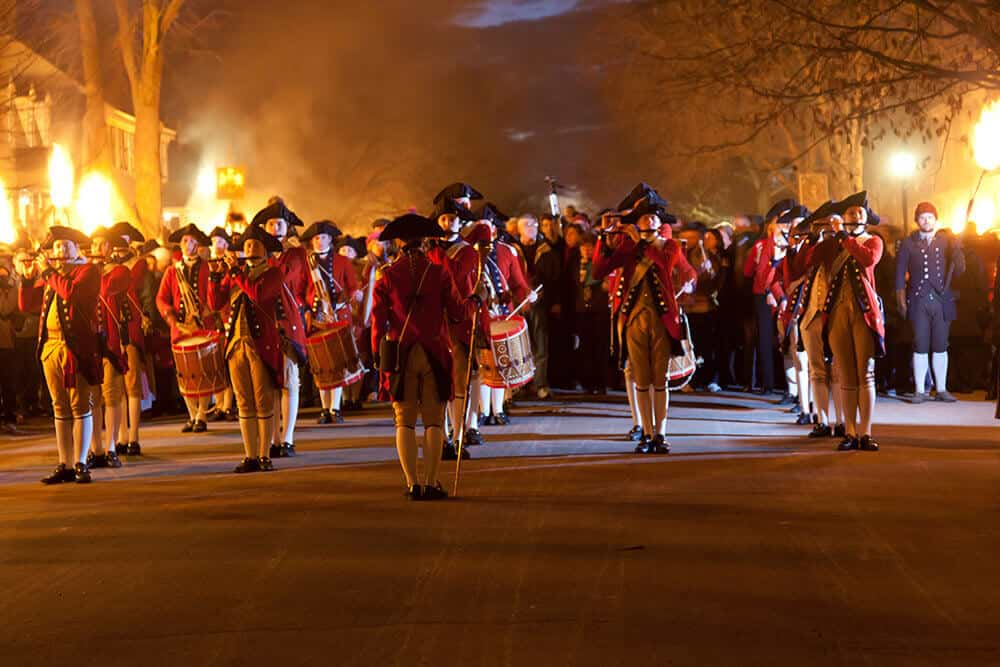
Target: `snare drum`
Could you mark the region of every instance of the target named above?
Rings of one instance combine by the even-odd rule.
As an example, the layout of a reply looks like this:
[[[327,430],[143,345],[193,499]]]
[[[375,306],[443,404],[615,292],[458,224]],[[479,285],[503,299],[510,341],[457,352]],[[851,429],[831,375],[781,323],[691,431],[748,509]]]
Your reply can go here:
[[[365,372],[350,323],[342,323],[316,333],[305,340],[310,368],[318,388],[324,390],[351,385],[361,380]]]
[[[683,354],[678,356],[672,356],[668,364],[667,384],[670,389],[681,389],[689,383],[697,370],[698,364],[691,338],[690,331],[686,315],[682,313],[681,317],[685,335],[681,342]]]
[[[215,331],[204,330],[180,339],[171,345],[180,392],[184,397],[197,398],[213,395],[228,388],[225,354],[225,344],[222,335]]]
[[[482,383],[492,388],[506,388],[515,389],[529,383],[533,378],[535,367],[526,320],[518,315],[507,320],[503,319],[493,320],[490,324],[490,349],[477,349],[477,359]]]

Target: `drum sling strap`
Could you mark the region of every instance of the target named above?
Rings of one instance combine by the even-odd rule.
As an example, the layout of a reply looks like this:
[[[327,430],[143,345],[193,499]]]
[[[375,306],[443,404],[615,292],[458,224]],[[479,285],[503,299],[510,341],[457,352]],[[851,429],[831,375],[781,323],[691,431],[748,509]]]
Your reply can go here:
[[[186,277],[184,271],[184,263],[183,260],[174,265],[181,298],[184,304],[186,314],[198,328],[204,328],[201,318],[200,304],[198,298]]]
[[[400,356],[399,351],[407,329],[412,313],[420,294],[420,292],[430,266],[429,262],[423,272],[420,280],[414,293],[398,340],[392,341],[388,337],[384,337],[380,342],[380,371],[388,373],[398,373],[401,371],[400,367]]]

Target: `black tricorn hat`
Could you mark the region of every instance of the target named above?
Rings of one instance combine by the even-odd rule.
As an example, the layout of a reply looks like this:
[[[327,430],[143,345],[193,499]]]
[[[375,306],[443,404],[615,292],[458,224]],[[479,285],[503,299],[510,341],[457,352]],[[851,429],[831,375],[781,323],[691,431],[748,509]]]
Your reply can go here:
[[[646,199],[653,203],[657,203],[664,208],[668,207],[668,202],[660,196],[656,190],[644,182],[640,182],[632,190],[617,206],[617,211],[626,211],[633,208],[639,204],[641,200]]]
[[[835,203],[833,213],[843,216],[847,210],[855,206],[858,206],[866,209],[868,216],[868,225],[877,225],[881,222],[880,218],[869,206],[867,191],[864,190],[853,194],[840,201]]]
[[[113,227],[110,228],[99,226],[92,231],[90,238],[93,240],[100,239],[107,240],[112,248],[127,248],[129,244],[122,235],[116,234]]]
[[[391,221],[385,218],[377,218],[372,222],[371,227],[373,229],[380,229],[385,227]]]
[[[657,215],[663,224],[672,224],[677,220],[671,215],[672,220],[668,222],[666,210],[666,204],[654,191],[647,196],[640,199],[632,208],[629,212],[622,217],[622,222],[628,224],[636,224],[643,215]]]
[[[795,227],[795,231],[808,231],[810,227],[813,223],[826,218],[834,213],[834,207],[836,203],[834,200],[828,200],[822,204],[815,210],[808,215],[799,223]]]
[[[240,236],[239,244],[242,245],[249,239],[257,240],[263,244],[267,252],[272,253],[280,252],[284,249],[281,241],[276,237],[264,230],[262,226],[258,225],[250,225]]]
[[[496,227],[503,230],[511,217],[502,212],[491,202],[487,202],[484,206],[479,219],[484,219],[489,221]]]
[[[387,241],[397,239],[408,240],[429,237],[443,237],[448,234],[438,226],[435,221],[415,213],[408,213],[392,220],[382,231],[379,236],[379,241]]]
[[[437,219],[443,215],[454,215],[465,221],[474,221],[480,218],[470,210],[458,204],[452,198],[446,198],[436,203],[436,205],[429,218],[436,223]]]
[[[49,232],[41,247],[44,249],[51,249],[55,241],[59,240],[64,241],[70,241],[74,243],[78,246],[85,246],[89,245],[90,241],[89,237],[81,231],[74,228],[56,225],[49,228]]]
[[[290,210],[279,197],[276,201],[258,212],[253,218],[251,222],[251,226],[264,225],[268,220],[275,219],[281,219],[285,220],[289,227],[305,227],[304,223],[295,213]]]
[[[799,204],[794,198],[787,198],[778,201],[773,204],[764,217],[765,221],[770,220],[779,216],[783,213],[793,208]]]
[[[808,218],[811,213],[807,207],[803,205],[796,205],[789,209],[778,218],[777,223],[781,225],[790,225],[798,218]]]
[[[189,224],[171,233],[167,240],[171,243],[180,243],[184,236],[191,236],[197,239],[199,245],[206,246],[210,243],[209,238],[196,226],[192,223]]]
[[[336,224],[329,220],[322,220],[312,223],[300,237],[303,243],[308,242],[314,237],[320,234],[328,234],[333,239],[343,234]]]
[[[140,247],[138,251],[140,255],[146,255],[150,253],[157,248],[161,247],[159,243],[156,239],[149,239]]]
[[[233,239],[222,226],[216,226],[210,231],[208,235],[209,239],[214,237],[218,237],[222,238],[226,241],[228,245],[232,245]]]
[[[444,199],[450,199],[452,200],[466,197],[472,200],[476,200],[483,199],[483,195],[468,184],[461,182],[455,182],[441,190],[433,199],[433,203],[437,204]]]
[[[138,242],[142,244],[146,240],[142,232],[130,223],[126,221],[121,221],[110,227],[110,232],[115,235],[121,237],[128,237],[128,243]]]

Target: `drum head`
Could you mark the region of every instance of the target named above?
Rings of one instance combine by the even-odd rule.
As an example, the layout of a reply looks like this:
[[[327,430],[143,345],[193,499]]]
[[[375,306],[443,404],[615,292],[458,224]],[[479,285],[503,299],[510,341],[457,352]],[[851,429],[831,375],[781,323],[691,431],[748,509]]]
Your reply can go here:
[[[505,338],[518,333],[526,328],[526,321],[517,315],[509,320],[499,319],[491,321],[490,326],[490,333],[492,338]]]

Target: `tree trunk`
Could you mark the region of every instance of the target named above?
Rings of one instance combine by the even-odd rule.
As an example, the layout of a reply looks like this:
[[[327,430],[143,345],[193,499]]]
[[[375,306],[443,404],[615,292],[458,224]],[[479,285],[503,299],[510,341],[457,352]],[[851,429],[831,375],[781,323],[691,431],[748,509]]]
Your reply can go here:
[[[79,24],[86,108],[84,117],[82,149],[84,169],[109,173],[111,164],[105,113],[105,103],[100,48],[96,21],[93,10],[92,0],[74,0]]]
[[[160,131],[161,127],[160,108],[160,72],[156,71],[154,78],[150,72],[151,80],[144,77],[140,85],[140,94],[134,101],[136,122],[135,141],[135,162],[136,208],[144,233],[156,236],[160,230],[162,217],[162,180],[160,156]]]

